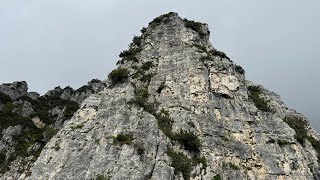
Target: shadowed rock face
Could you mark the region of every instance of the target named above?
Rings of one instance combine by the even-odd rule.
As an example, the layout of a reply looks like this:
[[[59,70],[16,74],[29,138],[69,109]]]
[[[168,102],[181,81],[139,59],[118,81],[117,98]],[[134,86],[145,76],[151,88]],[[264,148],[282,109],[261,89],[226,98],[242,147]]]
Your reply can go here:
[[[19,179],[177,179],[287,179],[315,179],[318,172],[317,144],[320,137],[309,125],[303,116],[287,108],[276,94],[245,80],[244,71],[233,63],[225,54],[214,49],[209,41],[208,25],[182,19],[175,13],[169,13],[154,19],[148,27],[143,29],[141,37],[135,37],[128,50],[121,53],[122,59],[118,62],[119,68],[110,74],[108,87],[84,100],[80,108],[55,136],[47,143],[32,168],[21,175]],[[289,122],[298,119],[305,131],[300,132],[296,125]]]

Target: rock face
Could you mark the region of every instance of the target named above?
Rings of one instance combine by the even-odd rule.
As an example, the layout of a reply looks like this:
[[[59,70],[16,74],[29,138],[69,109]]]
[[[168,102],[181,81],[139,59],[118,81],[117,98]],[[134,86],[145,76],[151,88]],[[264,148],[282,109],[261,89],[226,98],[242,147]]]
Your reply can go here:
[[[74,91],[72,88],[68,87],[62,89],[58,87],[42,96],[34,92],[28,92],[28,86],[26,82],[17,82],[0,85],[0,179],[17,179],[25,170],[27,172],[39,155],[42,149],[51,138],[63,125],[67,121],[71,118],[75,111],[79,108],[79,104],[87,97],[94,93],[102,90],[104,86],[104,83],[96,79],[91,81],[86,85]]]
[[[276,94],[245,80],[244,71],[241,67],[236,65],[223,53],[214,49],[209,41],[208,25],[180,18],[176,13],[168,13],[153,20],[147,28],[143,28],[141,37],[134,37],[129,49],[120,54],[121,59],[118,63],[119,67],[109,74],[108,87],[100,92],[93,94],[83,101],[80,108],[72,117],[46,145],[30,170],[23,173],[18,179],[165,179],[302,179],[319,179],[318,155],[320,146],[319,136],[309,125],[306,119],[300,114],[286,107]],[[8,130],[7,134],[16,133],[17,130]]]

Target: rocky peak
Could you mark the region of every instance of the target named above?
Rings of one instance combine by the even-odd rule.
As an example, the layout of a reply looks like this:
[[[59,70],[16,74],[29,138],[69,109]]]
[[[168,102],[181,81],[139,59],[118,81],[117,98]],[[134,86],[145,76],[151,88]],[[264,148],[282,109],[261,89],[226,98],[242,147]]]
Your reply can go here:
[[[26,82],[24,81],[15,81],[17,82],[9,83],[8,83],[0,85],[0,92],[5,94],[9,96],[14,100],[19,98],[28,94],[28,86]]]
[[[69,120],[82,102],[87,97],[94,93],[101,91],[105,86],[103,82],[94,78],[87,84],[76,90],[68,86],[64,88],[58,87],[42,96],[35,92],[28,92],[28,85],[25,81],[4,84],[0,85],[0,179],[17,179],[22,173],[30,168],[44,146],[59,129],[63,126],[64,122]]]
[[[134,37],[129,49],[120,53],[119,67],[109,74],[107,88],[86,98],[80,108],[72,117],[46,145],[31,169],[24,172],[19,178],[25,179],[197,179],[319,179],[319,160],[320,146],[319,135],[310,127],[306,118],[285,106],[278,95],[267,90],[263,87],[245,80],[244,71],[241,67],[233,63],[224,53],[214,49],[209,41],[209,33],[207,25],[180,18],[176,13],[169,13],[155,18],[148,27],[142,29],[142,35]]]

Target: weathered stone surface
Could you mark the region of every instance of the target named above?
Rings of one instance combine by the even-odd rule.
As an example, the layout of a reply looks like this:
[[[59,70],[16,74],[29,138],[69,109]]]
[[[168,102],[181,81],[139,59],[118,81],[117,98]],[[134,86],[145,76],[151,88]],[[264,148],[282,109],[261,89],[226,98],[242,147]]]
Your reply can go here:
[[[17,81],[18,82],[9,83],[0,85],[0,92],[1,92],[9,96],[14,100],[20,97],[27,95],[28,91],[27,93],[28,88],[27,83],[24,81],[19,82]]]
[[[70,117],[70,113],[77,110],[77,103],[71,101],[73,100],[80,103],[87,97],[94,93],[102,90],[105,84],[99,80],[96,79],[91,81],[85,86],[84,90],[75,91],[70,87],[62,89],[63,88],[58,87],[42,96],[34,92],[27,92],[27,86],[26,82],[16,82],[9,84],[0,85],[0,92],[10,97],[12,99],[4,101],[0,98],[0,112],[1,123],[0,128],[0,179],[18,179],[24,171],[28,174],[30,168],[47,141],[57,132]]]
[[[260,86],[261,92],[260,97],[268,101],[272,111],[266,112],[258,109],[249,97],[248,87],[255,84],[245,80],[244,75],[236,71],[236,65],[223,54],[216,51],[209,41],[209,32],[206,24],[202,24],[196,28],[191,28],[186,25],[188,21],[181,19],[176,13],[171,13],[151,23],[141,36],[141,42],[130,46],[132,49],[141,48],[134,57],[125,57],[119,61],[119,68],[128,68],[129,76],[127,81],[112,85],[107,81],[108,87],[84,100],[81,107],[53,138],[46,145],[32,168],[21,175],[19,179],[96,179],[100,178],[111,179],[183,179],[187,176],[174,169],[172,159],[168,154],[169,150],[182,153],[189,158],[198,156],[205,158],[206,166],[203,161],[193,164],[190,173],[192,179],[212,179],[219,174],[222,179],[316,179],[319,171],[317,152],[307,139],[302,146],[295,138],[296,132],[284,120],[286,116],[304,117],[292,110],[287,108],[276,94],[267,90]],[[167,114],[172,120],[172,135],[182,130],[192,132],[199,138],[201,146],[199,152],[188,150],[171,135],[164,131],[159,117],[160,113]],[[117,137],[121,134],[132,135],[132,139],[122,144],[117,142]],[[317,140],[319,136],[312,128],[308,126],[308,134]],[[145,67],[148,62],[153,63],[149,68]],[[62,93],[64,97],[68,97],[67,93]]]

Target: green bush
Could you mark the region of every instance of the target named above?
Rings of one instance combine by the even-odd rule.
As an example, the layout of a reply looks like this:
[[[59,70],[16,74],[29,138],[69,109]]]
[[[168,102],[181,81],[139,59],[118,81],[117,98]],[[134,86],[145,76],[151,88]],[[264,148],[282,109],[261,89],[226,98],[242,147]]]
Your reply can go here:
[[[83,86],[79,88],[74,92],[79,93],[80,93],[84,92],[89,91],[93,92],[92,86],[90,85],[83,85]]]
[[[174,152],[173,150],[169,150],[167,153],[168,155],[172,160],[172,167],[174,167],[174,170],[175,174],[179,174],[177,173],[181,172],[183,177],[185,180],[190,179],[190,173],[192,170],[192,160],[185,155],[179,152]]]
[[[145,153],[145,149],[143,147],[139,147],[137,150],[137,152],[139,155],[143,155]]]
[[[203,46],[196,44],[192,44],[192,47],[196,47],[198,50],[198,52],[202,53],[203,52],[208,53],[207,50],[208,49],[204,46]]]
[[[183,19],[183,20],[185,23],[185,25],[186,27],[191,29],[195,31],[202,37],[206,35],[202,30],[202,23],[198,22],[196,22],[192,20]]]
[[[66,108],[64,112],[64,120],[68,119],[73,116],[74,112],[76,112],[79,107],[78,103],[74,101],[63,99],[57,94],[49,96],[48,95],[37,98],[39,99],[33,103],[33,108],[35,112],[35,113],[30,116],[33,117],[38,116],[43,122],[47,124],[51,124],[55,122],[56,117],[52,115],[48,112],[52,109],[56,107],[60,107],[62,110],[65,106]]]
[[[78,103],[74,101],[68,100],[67,99],[65,104],[66,108],[64,112],[64,115],[65,119],[68,119],[72,117],[73,115],[79,108],[80,107]]]
[[[295,135],[295,139],[301,144],[303,144],[305,139],[309,138],[308,137],[308,132],[306,128],[308,125],[307,121],[299,117],[293,116],[287,116],[284,118],[284,122],[286,122],[291,128],[295,130],[296,134]]]
[[[194,167],[195,166],[201,163],[203,165],[202,168],[203,169],[205,170],[207,167],[207,162],[205,157],[200,157],[198,154],[196,157],[195,155],[192,159]]]
[[[153,28],[154,28],[161,24],[162,22],[166,23],[170,22],[168,20],[168,18],[176,13],[173,12],[169,12],[169,13],[161,15],[160,16],[153,19],[149,24],[150,27]]]
[[[157,119],[157,123],[159,128],[167,137],[172,138],[172,120],[169,116],[169,114],[168,112],[163,110],[159,113],[157,113],[155,107],[154,109],[154,104],[152,104],[148,103],[148,99],[149,95],[147,87],[135,87],[135,98],[129,103],[133,103],[139,106],[144,108],[145,111],[151,114]]]
[[[23,101],[27,101],[31,103],[32,104],[34,104],[35,99],[34,101],[31,97],[30,97],[26,95],[22,96],[17,99],[17,101],[22,100]]]
[[[92,83],[101,83],[101,80],[97,79],[93,79],[89,82]]]
[[[234,170],[240,170],[240,167],[230,162],[229,165],[230,168]]]
[[[288,142],[289,141],[281,140],[277,140],[277,142],[280,147],[288,145],[292,144]]]
[[[169,116],[162,113],[158,113],[160,114],[154,114],[155,118],[156,116],[158,126],[159,128],[167,137],[172,138],[173,134],[172,136],[172,127],[173,121]]]
[[[109,180],[112,178],[109,176],[107,176],[99,174],[97,176],[96,174],[96,179],[94,180]]]
[[[143,34],[146,33],[147,29],[144,27],[139,31]]]
[[[130,60],[134,62],[139,62],[139,61],[136,56],[138,53],[142,51],[142,49],[140,48],[134,48],[136,49],[131,49],[122,51],[119,56],[119,57],[124,59],[126,60]]]
[[[69,127],[73,130],[78,129],[80,129],[84,127],[84,124],[76,124],[78,125],[73,125]]]
[[[214,180],[222,180],[222,179],[218,173],[217,175],[216,175],[211,179]]]
[[[134,45],[141,46],[142,40],[141,36],[134,36],[132,42]]]
[[[109,74],[108,78],[109,77],[110,79],[112,84],[115,85],[119,83],[123,83],[124,82],[128,79],[129,75],[129,73],[127,69],[125,68],[119,68],[114,70]]]
[[[211,60],[210,56],[202,56],[200,59],[201,62],[206,62]]]
[[[257,108],[262,111],[267,112],[272,112],[272,110],[269,106],[268,102],[263,98],[262,98],[259,96],[263,93],[262,92],[259,86],[249,86],[248,89],[249,93],[249,97],[254,103]]]
[[[151,80],[154,75],[155,74],[143,74],[140,78],[139,80],[141,81],[149,84]]]
[[[122,146],[122,145],[127,144],[129,145],[132,144],[133,139],[133,135],[131,134],[125,134],[121,133],[117,135],[118,136],[114,138],[113,142],[114,144]]]
[[[153,62],[149,61],[144,63],[143,63],[141,67],[140,68],[145,71],[147,71],[151,68],[155,66],[154,65]]]
[[[67,86],[62,90],[64,91],[69,90],[67,91],[74,92],[74,89],[72,87],[68,86]]]
[[[308,140],[316,151],[317,151],[317,156],[319,164],[320,162],[320,141],[317,140],[313,137],[308,135],[308,129],[307,131],[308,124],[309,123],[302,118],[297,116],[287,116],[284,118],[284,122],[286,122],[291,128],[295,130],[296,133],[294,137],[301,145],[304,145],[305,140]]]
[[[245,70],[240,66],[238,65],[235,66],[235,71],[239,73],[240,74],[245,74]]]
[[[0,103],[6,104],[4,103],[12,102],[12,101],[11,97],[1,92],[0,93]]]
[[[52,128],[48,126],[45,126],[44,131],[44,135],[48,141],[55,135],[57,135],[55,134],[59,131],[56,129]]]
[[[175,134],[174,135],[174,140],[178,141],[179,142],[183,145],[185,149],[194,152],[199,153],[200,151],[201,144],[199,139],[198,139],[197,135],[192,132],[190,132],[182,130]]]
[[[220,57],[221,58],[229,59],[230,61],[230,59],[224,52],[216,50],[211,50],[210,53],[211,55]]]
[[[135,88],[135,98],[134,100],[137,105],[144,108],[146,110],[148,105],[147,102],[149,96],[148,89],[145,87],[138,87],[140,88]]]

